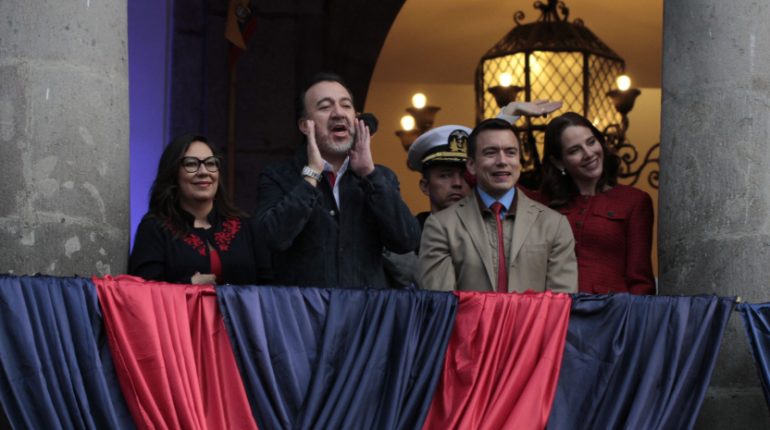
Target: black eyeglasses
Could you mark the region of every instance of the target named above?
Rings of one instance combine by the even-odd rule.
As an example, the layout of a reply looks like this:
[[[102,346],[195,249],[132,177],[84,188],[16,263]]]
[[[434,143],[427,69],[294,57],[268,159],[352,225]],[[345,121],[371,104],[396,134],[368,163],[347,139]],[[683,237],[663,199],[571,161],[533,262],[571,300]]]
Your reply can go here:
[[[181,165],[186,172],[191,173],[197,173],[202,163],[206,170],[211,173],[218,172],[220,165],[220,159],[215,156],[211,156],[207,158],[202,160],[195,157],[183,157],[181,160]]]

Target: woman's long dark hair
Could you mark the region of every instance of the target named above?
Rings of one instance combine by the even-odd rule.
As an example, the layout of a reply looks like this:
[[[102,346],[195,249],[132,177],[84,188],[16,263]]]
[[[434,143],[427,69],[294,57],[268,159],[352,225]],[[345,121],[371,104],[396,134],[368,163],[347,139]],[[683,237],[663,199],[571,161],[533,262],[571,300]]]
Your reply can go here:
[[[181,160],[193,142],[201,142],[207,145],[215,155],[219,156],[218,150],[208,142],[204,136],[188,134],[176,138],[166,147],[160,159],[156,177],[152,185],[150,193],[149,214],[169,224],[179,234],[185,233],[190,229],[182,214],[182,210],[179,201],[179,173]],[[224,174],[221,167],[219,171],[218,185],[214,200],[214,208],[224,217],[237,217],[246,215],[230,201],[225,191],[223,183]]]
[[[564,130],[570,126],[582,126],[588,128],[602,147],[603,157],[603,170],[596,188],[600,190],[607,186],[616,186],[619,169],[620,159],[607,145],[603,134],[587,119],[581,115],[573,112],[567,112],[553,119],[546,127],[543,160],[543,178],[541,184],[540,191],[548,200],[550,207],[555,208],[566,205],[571,200],[580,194],[577,186],[569,174],[562,174],[560,169],[556,167],[553,160],[562,160],[562,145],[561,138]]]

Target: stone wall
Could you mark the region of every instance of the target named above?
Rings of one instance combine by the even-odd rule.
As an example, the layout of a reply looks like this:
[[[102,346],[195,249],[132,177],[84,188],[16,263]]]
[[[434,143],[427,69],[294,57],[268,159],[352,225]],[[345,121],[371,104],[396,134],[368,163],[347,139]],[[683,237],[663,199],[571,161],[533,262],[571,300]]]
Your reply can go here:
[[[723,296],[736,296],[753,303],[770,301],[769,276],[767,270],[770,254],[770,114],[770,7],[767,3],[744,0],[725,2],[713,0],[683,0],[664,3],[664,29],[659,246],[661,294],[715,294]],[[706,429],[739,429],[770,428],[767,409],[739,316],[733,313],[697,427]]]
[[[0,208],[0,271],[21,274],[43,273],[63,276],[120,273],[125,271],[128,252],[128,95],[126,2],[38,2],[2,1],[0,5],[0,156],[3,171],[0,192],[3,202]]]

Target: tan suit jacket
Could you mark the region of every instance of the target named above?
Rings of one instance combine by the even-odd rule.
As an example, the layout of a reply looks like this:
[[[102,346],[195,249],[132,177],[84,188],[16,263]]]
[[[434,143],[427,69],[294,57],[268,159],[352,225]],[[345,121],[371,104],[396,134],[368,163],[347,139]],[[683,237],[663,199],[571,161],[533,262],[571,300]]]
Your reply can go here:
[[[418,284],[421,288],[446,291],[459,290],[496,291],[497,268],[493,263],[492,252],[475,191],[452,206],[429,217],[426,221],[422,235],[417,273]],[[549,289],[555,292],[577,292],[577,268],[572,230],[564,216],[529,198],[518,189],[515,201],[516,212],[508,259],[508,287],[510,292],[531,290],[539,292]]]

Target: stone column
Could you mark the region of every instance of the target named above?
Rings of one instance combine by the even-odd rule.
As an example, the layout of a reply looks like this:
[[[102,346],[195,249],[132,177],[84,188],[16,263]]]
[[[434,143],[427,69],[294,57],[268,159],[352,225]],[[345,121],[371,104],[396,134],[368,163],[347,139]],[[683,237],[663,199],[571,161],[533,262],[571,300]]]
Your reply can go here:
[[[664,14],[659,253],[660,257],[660,290],[662,294],[715,294],[723,296],[740,296],[742,300],[753,303],[770,301],[770,25],[770,3],[747,0],[678,0],[664,2]],[[725,336],[715,372],[698,423],[698,428],[712,429],[770,428],[770,420],[739,315],[734,313]]]
[[[0,158],[0,200],[0,273],[70,275],[115,274],[125,272],[128,252],[128,197],[129,183],[127,35],[126,0],[105,1],[83,0],[69,2],[53,1],[1,0],[0,5]]]

